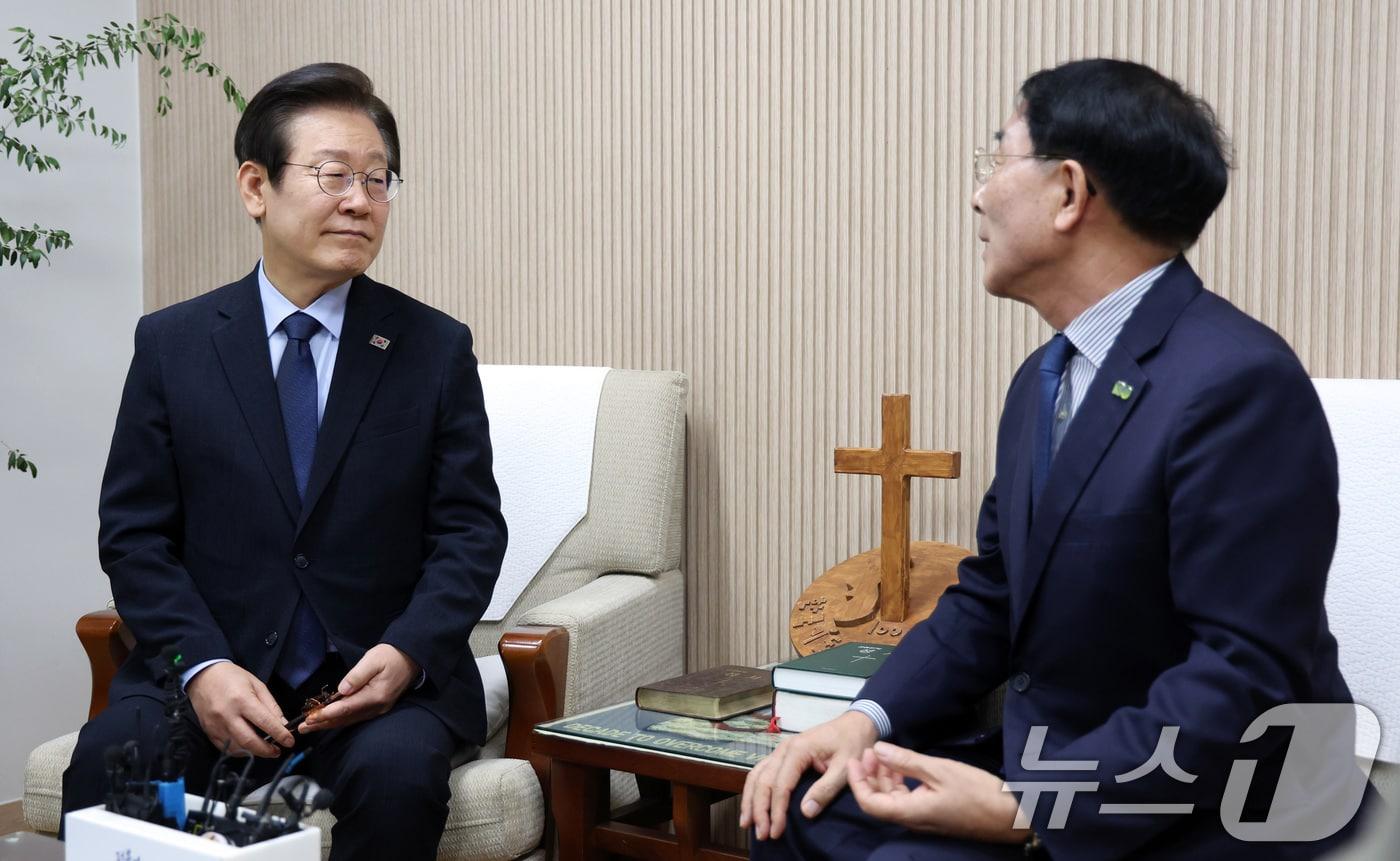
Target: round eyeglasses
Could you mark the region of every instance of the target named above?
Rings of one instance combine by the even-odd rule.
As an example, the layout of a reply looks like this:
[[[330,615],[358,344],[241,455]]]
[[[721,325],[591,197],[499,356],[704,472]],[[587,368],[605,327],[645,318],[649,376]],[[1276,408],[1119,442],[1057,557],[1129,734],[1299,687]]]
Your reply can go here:
[[[387,203],[395,199],[404,181],[388,168],[378,168],[365,172],[357,172],[347,163],[334,160],[315,165],[286,162],[285,164],[314,170],[320,189],[329,196],[340,197],[349,193],[354,186],[357,176],[364,176],[362,183],[370,200],[381,203]]]

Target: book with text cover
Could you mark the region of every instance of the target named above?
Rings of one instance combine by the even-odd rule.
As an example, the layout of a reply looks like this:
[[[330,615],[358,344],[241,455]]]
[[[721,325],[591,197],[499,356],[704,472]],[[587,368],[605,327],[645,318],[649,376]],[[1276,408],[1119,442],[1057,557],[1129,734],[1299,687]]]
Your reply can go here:
[[[726,665],[642,686],[636,690],[636,704],[639,709],[669,713],[710,720],[719,720],[771,705],[773,692],[768,671],[749,667]]]
[[[712,762],[749,769],[770,754],[786,736],[770,729],[771,713],[765,709],[743,714],[725,721],[713,721],[640,710],[631,702],[539,724],[535,731],[544,735],[570,736],[609,747],[653,751],[680,758]]]
[[[867,679],[875,673],[893,650],[893,646],[853,642],[844,644],[778,665],[773,670],[773,685],[774,689],[854,700]]]

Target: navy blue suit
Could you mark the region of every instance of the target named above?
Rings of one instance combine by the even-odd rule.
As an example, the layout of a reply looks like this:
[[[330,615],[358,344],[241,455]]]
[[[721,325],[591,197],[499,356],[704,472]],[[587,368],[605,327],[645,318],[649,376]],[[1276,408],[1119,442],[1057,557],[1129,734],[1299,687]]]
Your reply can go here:
[[[481,744],[485,731],[483,692],[467,639],[489,602],[506,544],[479,376],[467,326],[366,276],[355,278],[349,291],[337,358],[303,504],[297,497],[276,389],[255,271],[240,281],[144,317],[137,326],[135,352],[119,412],[101,495],[99,554],[120,612],[140,645],[112,682],[111,701],[158,697],[159,652],[176,645],[188,666],[224,656],[270,683],[301,587],[345,666],[352,666],[376,643],[391,643],[417,662],[427,674],[424,685],[406,693],[393,713],[411,713],[410,723],[433,727],[441,745]],[[73,766],[101,749],[81,741]],[[82,781],[73,780],[73,796],[90,795]]]
[[[1077,794],[1064,829],[1048,829],[1052,798],[1042,796],[1033,823],[1054,859],[1315,857],[1319,844],[1261,845],[1236,842],[1223,828],[1218,807],[1233,759],[1260,758],[1260,774],[1281,761],[1288,738],[1271,735],[1247,750],[1238,743],[1246,727],[1265,710],[1284,702],[1349,702],[1322,601],[1338,522],[1336,459],[1330,433],[1311,381],[1282,338],[1203,287],[1188,264],[1179,257],[1145,296],[1118,337],[1064,437],[1032,517],[1030,476],[1041,349],[1029,356],[1011,382],[997,436],[996,474],[978,517],[978,554],[961,563],[958,582],[942,596],[932,617],[912,630],[860,695],[878,702],[890,717],[894,742],[923,751],[935,746],[948,723],[1005,681],[1001,766],[1007,781],[1097,781],[1098,792]],[[1128,783],[1114,781],[1151,759],[1163,726],[1180,726],[1174,760],[1197,780],[1183,784],[1160,770]],[[1094,770],[1027,771],[1021,758],[1032,726],[1049,727],[1041,759],[1098,762]],[[1099,814],[1104,803],[1193,803],[1190,815]],[[965,846],[927,857],[987,857],[992,848]]]

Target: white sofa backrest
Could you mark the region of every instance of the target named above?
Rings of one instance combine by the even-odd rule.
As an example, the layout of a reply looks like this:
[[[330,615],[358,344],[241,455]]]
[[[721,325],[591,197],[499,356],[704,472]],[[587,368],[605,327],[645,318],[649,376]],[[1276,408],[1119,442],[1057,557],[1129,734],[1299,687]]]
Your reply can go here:
[[[494,655],[499,637],[527,609],[571,592],[607,572],[626,572],[652,576],[681,567],[684,529],[685,423],[689,381],[680,372],[613,369],[604,381],[596,426],[588,512],[562,543],[500,622],[478,624],[470,639],[473,655]]]

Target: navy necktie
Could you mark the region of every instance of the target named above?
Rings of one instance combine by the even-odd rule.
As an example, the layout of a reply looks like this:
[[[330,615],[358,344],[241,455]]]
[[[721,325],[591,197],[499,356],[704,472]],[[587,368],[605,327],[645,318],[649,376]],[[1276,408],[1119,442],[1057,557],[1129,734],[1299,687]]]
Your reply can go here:
[[[296,311],[280,324],[288,339],[280,362],[276,380],[286,437],[298,496],[304,500],[319,430],[317,372],[309,341],[321,327],[317,319]],[[298,589],[298,598],[287,640],[277,663],[277,674],[293,688],[299,687],[323,661],[326,649],[326,633],[303,593]],[[298,554],[293,564],[305,568],[304,557]]]
[[[1053,440],[1056,402],[1064,370],[1075,350],[1071,342],[1062,334],[1055,334],[1043,355],[1039,369],[1039,398],[1036,416],[1033,459],[1032,485],[1033,489],[1032,502],[1033,506],[1039,499],[1044,488],[1053,457]]]

